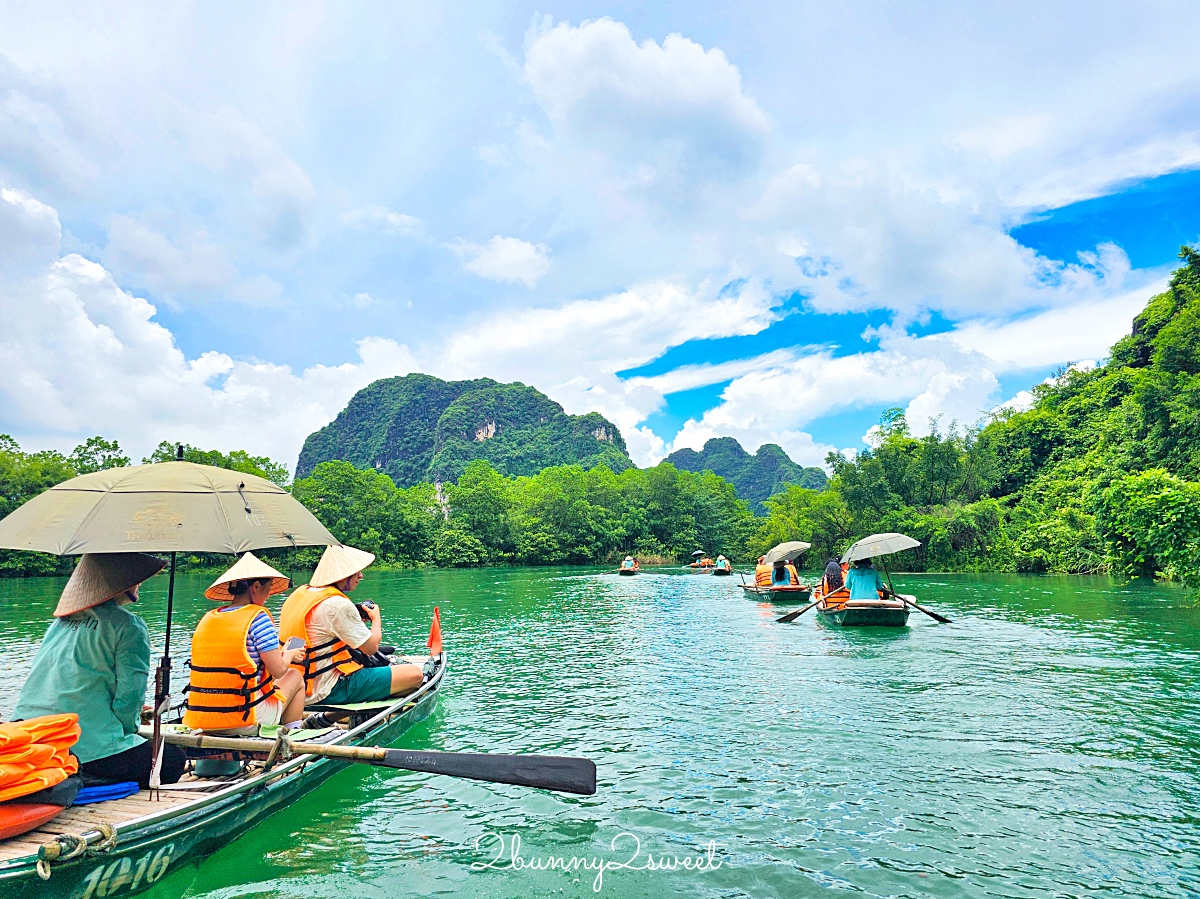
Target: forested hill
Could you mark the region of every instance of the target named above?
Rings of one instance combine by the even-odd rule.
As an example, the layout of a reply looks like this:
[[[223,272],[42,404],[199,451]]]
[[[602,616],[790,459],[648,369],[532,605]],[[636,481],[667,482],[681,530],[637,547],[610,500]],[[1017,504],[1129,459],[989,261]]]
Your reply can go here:
[[[551,465],[579,464],[588,469],[602,463],[617,473],[632,466],[624,441],[615,425],[596,412],[578,416],[564,414],[562,407],[537,390],[520,383],[502,384],[490,379],[444,381],[422,373],[376,381],[358,392],[332,423],[307,437],[299,457],[296,478],[306,478],[320,462],[345,460],[359,467],[384,471],[402,488],[422,482],[456,480],[472,460],[486,460],[506,476],[531,475]]]
[[[675,451],[665,459],[680,469],[698,473],[707,470],[719,475],[734,484],[738,494],[758,514],[765,513],[763,501],[789,484],[795,484],[805,488],[820,490],[826,486],[827,480],[825,473],[819,468],[805,468],[792,461],[780,446],[773,444],[764,444],[751,456],[734,437],[720,437],[708,440],[700,452],[687,448]]]
[[[1034,388],[1031,408],[997,414],[983,429],[914,437],[899,409],[886,415],[875,445],[852,460],[833,454],[831,488],[820,495],[794,489],[767,501],[772,513],[762,541],[782,533],[810,541],[822,552],[836,552],[857,534],[898,530],[921,540],[924,546],[896,562],[914,569],[1074,572],[1109,572],[1139,576],[1164,576],[1200,587],[1200,252],[1186,246],[1166,292],[1152,298],[1134,321],[1131,333],[1112,346],[1108,362],[1091,370],[1069,370]]]

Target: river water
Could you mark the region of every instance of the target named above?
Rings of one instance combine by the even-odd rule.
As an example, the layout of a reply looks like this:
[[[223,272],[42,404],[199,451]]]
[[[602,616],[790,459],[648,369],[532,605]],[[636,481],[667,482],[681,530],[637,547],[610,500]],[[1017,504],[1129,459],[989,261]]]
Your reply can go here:
[[[1197,896],[1200,892],[1196,689],[1200,678],[1200,612],[1180,590],[1119,585],[1106,579],[1011,576],[901,576],[896,584],[955,621],[943,626],[915,613],[904,630],[826,628],[811,611],[790,626],[773,623],[788,608],[745,598],[734,580],[653,569],[630,579],[590,569],[488,569],[371,574],[355,595],[381,604],[388,642],[419,652],[433,605],[439,605],[451,669],[435,715],[406,733],[400,744],[411,748],[586,755],[599,765],[599,791],[589,798],[365,768],[347,770],[194,868],[167,876],[150,897],[660,896],[703,897],[885,896],[896,897]],[[0,581],[3,670],[0,710],[8,714],[63,581]],[[209,604],[198,597],[208,579],[185,576],[179,584],[177,659],[186,658],[186,635]],[[162,634],[164,577],[145,590],[140,608],[154,634]]]

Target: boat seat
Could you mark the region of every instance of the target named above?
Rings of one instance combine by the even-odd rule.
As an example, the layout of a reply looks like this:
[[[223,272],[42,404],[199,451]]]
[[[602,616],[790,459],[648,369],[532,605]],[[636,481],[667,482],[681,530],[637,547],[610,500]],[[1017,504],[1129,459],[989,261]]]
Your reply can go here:
[[[385,700],[355,703],[332,704],[326,703],[318,703],[306,705],[305,711],[330,711],[345,712],[353,714],[382,710],[394,705],[399,697],[393,697]]]

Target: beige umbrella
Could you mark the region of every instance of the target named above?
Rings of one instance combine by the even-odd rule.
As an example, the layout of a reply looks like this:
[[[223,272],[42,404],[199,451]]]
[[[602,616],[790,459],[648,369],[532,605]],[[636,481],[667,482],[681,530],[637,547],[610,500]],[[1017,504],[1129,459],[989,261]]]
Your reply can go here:
[[[764,557],[764,564],[773,565],[777,562],[798,555],[811,547],[810,543],[799,541],[787,541],[779,544],[766,553]]]
[[[253,549],[306,545],[333,545],[339,542],[308,510],[281,487],[263,478],[212,466],[176,461],[104,470],[62,482],[22,505],[0,522],[0,548],[65,555],[92,553],[154,552],[171,553],[164,651],[155,675],[154,747],[157,761],[161,759],[160,721],[168,707],[171,665],[170,650],[176,555],[177,551],[239,554]],[[159,767],[156,763],[151,783],[156,786]]]
[[[255,549],[304,545],[331,545],[339,542],[308,510],[281,487],[262,478],[222,468],[178,461],[103,470],[58,484],[21,506],[0,522],[0,548],[66,555],[125,552],[205,552],[238,554]]]
[[[891,532],[872,535],[861,539],[853,544],[840,559],[844,563],[853,562],[860,559],[888,555],[920,546],[921,542],[905,535]]]

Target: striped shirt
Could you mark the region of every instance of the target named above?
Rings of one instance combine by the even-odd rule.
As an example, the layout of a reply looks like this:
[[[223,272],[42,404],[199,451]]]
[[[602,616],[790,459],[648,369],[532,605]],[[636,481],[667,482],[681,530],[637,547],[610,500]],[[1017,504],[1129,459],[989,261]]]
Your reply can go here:
[[[277,629],[268,613],[264,610],[254,617],[247,635],[246,642],[247,653],[256,666],[260,665],[261,659],[261,653],[278,650],[280,646]],[[226,612],[240,607],[221,607],[218,612]]]

